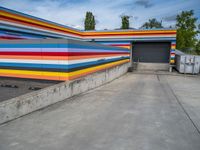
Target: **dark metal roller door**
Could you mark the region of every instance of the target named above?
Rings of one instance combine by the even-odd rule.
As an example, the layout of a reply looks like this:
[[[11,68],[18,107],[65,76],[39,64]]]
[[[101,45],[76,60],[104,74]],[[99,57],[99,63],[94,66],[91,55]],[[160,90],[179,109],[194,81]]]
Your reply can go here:
[[[137,62],[139,58],[139,62],[159,63],[167,63],[169,62],[170,50],[170,43],[168,42],[135,42],[137,43],[133,43],[133,61],[136,62]]]

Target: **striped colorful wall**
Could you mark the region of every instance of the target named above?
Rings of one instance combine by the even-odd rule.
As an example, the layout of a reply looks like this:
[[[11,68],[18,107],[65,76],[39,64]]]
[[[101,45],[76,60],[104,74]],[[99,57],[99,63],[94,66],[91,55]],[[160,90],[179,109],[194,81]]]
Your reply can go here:
[[[0,69],[0,76],[8,76],[28,78],[46,79],[53,80],[68,80],[76,78],[86,74],[100,70],[123,63],[128,62],[129,60],[129,51],[132,46],[132,43],[138,41],[162,41],[171,42],[170,64],[174,65],[174,53],[176,42],[176,30],[172,29],[141,30],[114,30],[92,31],[84,31],[59,24],[39,18],[1,7],[0,8]],[[85,45],[83,41],[93,41],[92,43],[88,43]],[[17,39],[23,40],[20,42],[14,40]],[[77,44],[69,44],[73,42]],[[98,44],[103,44],[102,47]],[[75,48],[70,46],[75,45]],[[99,43],[95,45],[94,42]],[[37,39],[43,39],[38,41]],[[67,39],[62,41],[61,39]],[[107,46],[113,46],[111,47],[105,47]],[[28,39],[28,41],[23,39]],[[79,41],[72,41],[77,40]]]
[[[54,80],[69,80],[77,78],[94,72],[129,62],[129,50],[124,48],[120,48],[101,45],[89,42],[82,42],[74,40],[58,39],[57,40],[53,39],[45,39],[41,40],[10,40],[0,41],[0,76],[10,77],[27,78],[37,79]]]
[[[176,41],[172,41],[171,44],[170,58],[170,64],[174,64],[175,62],[175,53],[176,45]]]
[[[168,40],[166,41],[176,40],[176,30],[172,29],[168,29],[146,30],[114,30],[92,31],[87,31],[77,30],[77,29],[62,25],[42,19],[18,12],[11,10],[6,8],[0,7],[0,20],[1,30],[4,33],[0,32],[0,38],[6,39],[5,38],[11,39],[9,38],[14,38],[13,35],[17,34],[17,37],[22,38],[29,38],[31,39],[36,37],[39,38],[72,38],[74,39],[90,41],[90,40],[101,41],[105,42],[106,41],[116,42],[117,41],[123,41],[130,42],[138,40]]]

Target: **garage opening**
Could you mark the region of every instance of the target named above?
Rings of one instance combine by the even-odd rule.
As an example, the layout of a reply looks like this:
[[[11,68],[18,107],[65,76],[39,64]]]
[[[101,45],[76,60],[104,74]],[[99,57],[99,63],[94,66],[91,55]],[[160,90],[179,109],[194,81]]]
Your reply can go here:
[[[133,62],[153,63],[169,63],[170,52],[170,48],[171,44],[170,42],[134,42],[132,47],[132,54]]]

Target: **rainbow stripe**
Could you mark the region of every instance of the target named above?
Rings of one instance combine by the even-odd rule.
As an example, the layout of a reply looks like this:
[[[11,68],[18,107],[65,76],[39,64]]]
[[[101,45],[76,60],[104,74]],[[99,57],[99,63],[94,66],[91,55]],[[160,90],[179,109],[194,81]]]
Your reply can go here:
[[[81,76],[117,65],[129,62],[129,50],[127,49],[107,46],[103,46],[98,44],[93,43],[83,42],[72,40],[54,40],[45,39],[41,40],[22,40],[0,41],[0,76],[4,76],[26,78],[42,79],[51,80],[65,80],[74,79]]]
[[[172,41],[171,44],[170,57],[170,64],[174,64],[175,62],[175,53],[176,45],[176,41]]]
[[[1,28],[0,33],[0,76],[4,76],[24,78],[44,79],[51,80],[67,80],[74,79],[81,76],[117,65],[129,62],[130,57],[129,53],[133,41],[162,41],[171,42],[170,64],[174,63],[176,40],[176,30],[172,29],[142,30],[118,30],[88,31],[84,31],[62,25],[49,21],[11,10],[6,8],[0,7],[0,24]],[[90,43],[80,42],[82,41],[95,41]],[[16,41],[13,39],[21,39]],[[22,39],[29,39],[28,41]],[[100,45],[94,43],[104,44]],[[35,40],[37,39],[43,39],[41,40]],[[60,40],[65,39],[67,40]]]
[[[116,30],[108,31],[110,30],[100,31],[85,31],[77,30],[77,29],[62,25],[42,19],[18,12],[1,7],[0,8],[0,22],[2,30],[3,31],[7,33],[7,34],[8,35],[4,35],[0,33],[0,38],[1,38],[5,39],[6,37],[7,36],[8,39],[14,38],[12,34],[12,32],[14,33],[18,33],[17,39],[18,38],[26,38],[31,39],[35,37],[40,38],[68,38],[82,40],[91,41],[89,40],[95,39],[95,41],[103,41],[101,42],[109,41],[113,42],[121,40],[119,43],[122,41],[130,42],[134,40],[175,40],[176,38],[176,30],[172,29],[167,30],[163,29],[153,30]],[[12,31],[10,34],[6,31]]]

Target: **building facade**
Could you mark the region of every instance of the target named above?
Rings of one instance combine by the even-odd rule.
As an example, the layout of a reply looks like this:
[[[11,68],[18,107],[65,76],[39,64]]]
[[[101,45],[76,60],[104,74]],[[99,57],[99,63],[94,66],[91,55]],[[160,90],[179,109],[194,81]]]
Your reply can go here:
[[[96,61],[93,65],[99,61],[105,64],[107,60],[108,63],[115,62],[104,58],[114,59],[120,56],[120,62],[122,57],[123,57],[132,61],[138,61],[146,63],[167,63],[169,66],[174,64],[176,43],[176,30],[172,29],[139,30],[114,30],[92,31],[84,31],[62,25],[49,21],[11,10],[6,8],[0,7],[0,71],[0,76],[6,76],[5,69],[9,72],[9,66],[15,70],[19,69],[24,70],[29,64],[25,64],[19,60],[23,61],[31,57],[36,59],[35,52],[40,52],[39,58],[48,53],[42,53],[49,48],[61,52],[61,47],[65,49],[65,59],[69,60],[71,56],[68,58],[70,46],[65,44],[71,40],[78,44],[73,48],[71,48],[71,52],[78,54],[77,57],[89,57],[86,59],[73,61],[79,64],[83,63],[87,66],[85,62]],[[63,66],[55,66],[63,63],[60,59],[60,54],[57,54],[57,59],[53,59],[54,69],[57,67],[59,73],[61,71]],[[54,73],[53,77],[41,77],[41,79],[48,79],[59,78]],[[70,79],[64,75],[65,79],[59,76],[60,81]],[[83,42],[95,42],[97,45],[86,44]],[[46,47],[42,47],[45,43],[49,43],[48,41],[55,44],[46,45]],[[63,68],[69,71],[70,62],[68,61],[67,68]],[[29,44],[23,44],[28,38]],[[60,44],[60,39],[66,39],[66,42],[62,41]],[[31,62],[39,62],[36,60],[42,60],[38,58]],[[18,62],[18,66],[14,66],[14,62]],[[27,77],[20,73],[19,77]],[[45,65],[45,63],[39,63],[39,66]],[[106,46],[110,46],[117,47],[114,49]],[[31,69],[34,70],[34,66],[38,66],[33,64]],[[102,47],[97,44],[107,45]],[[45,71],[46,67],[42,67],[42,70]],[[67,47],[62,47],[63,43]],[[22,49],[27,52],[22,53]],[[35,43],[39,47],[35,47]],[[44,56],[46,57],[50,58],[50,56]],[[102,57],[98,58],[97,55]],[[92,59],[96,57],[96,60]],[[47,60],[50,64],[50,60]],[[16,75],[12,77],[18,77]],[[106,56],[104,56],[106,51]],[[80,70],[84,68],[79,68]],[[53,38],[54,42],[52,42]]]

